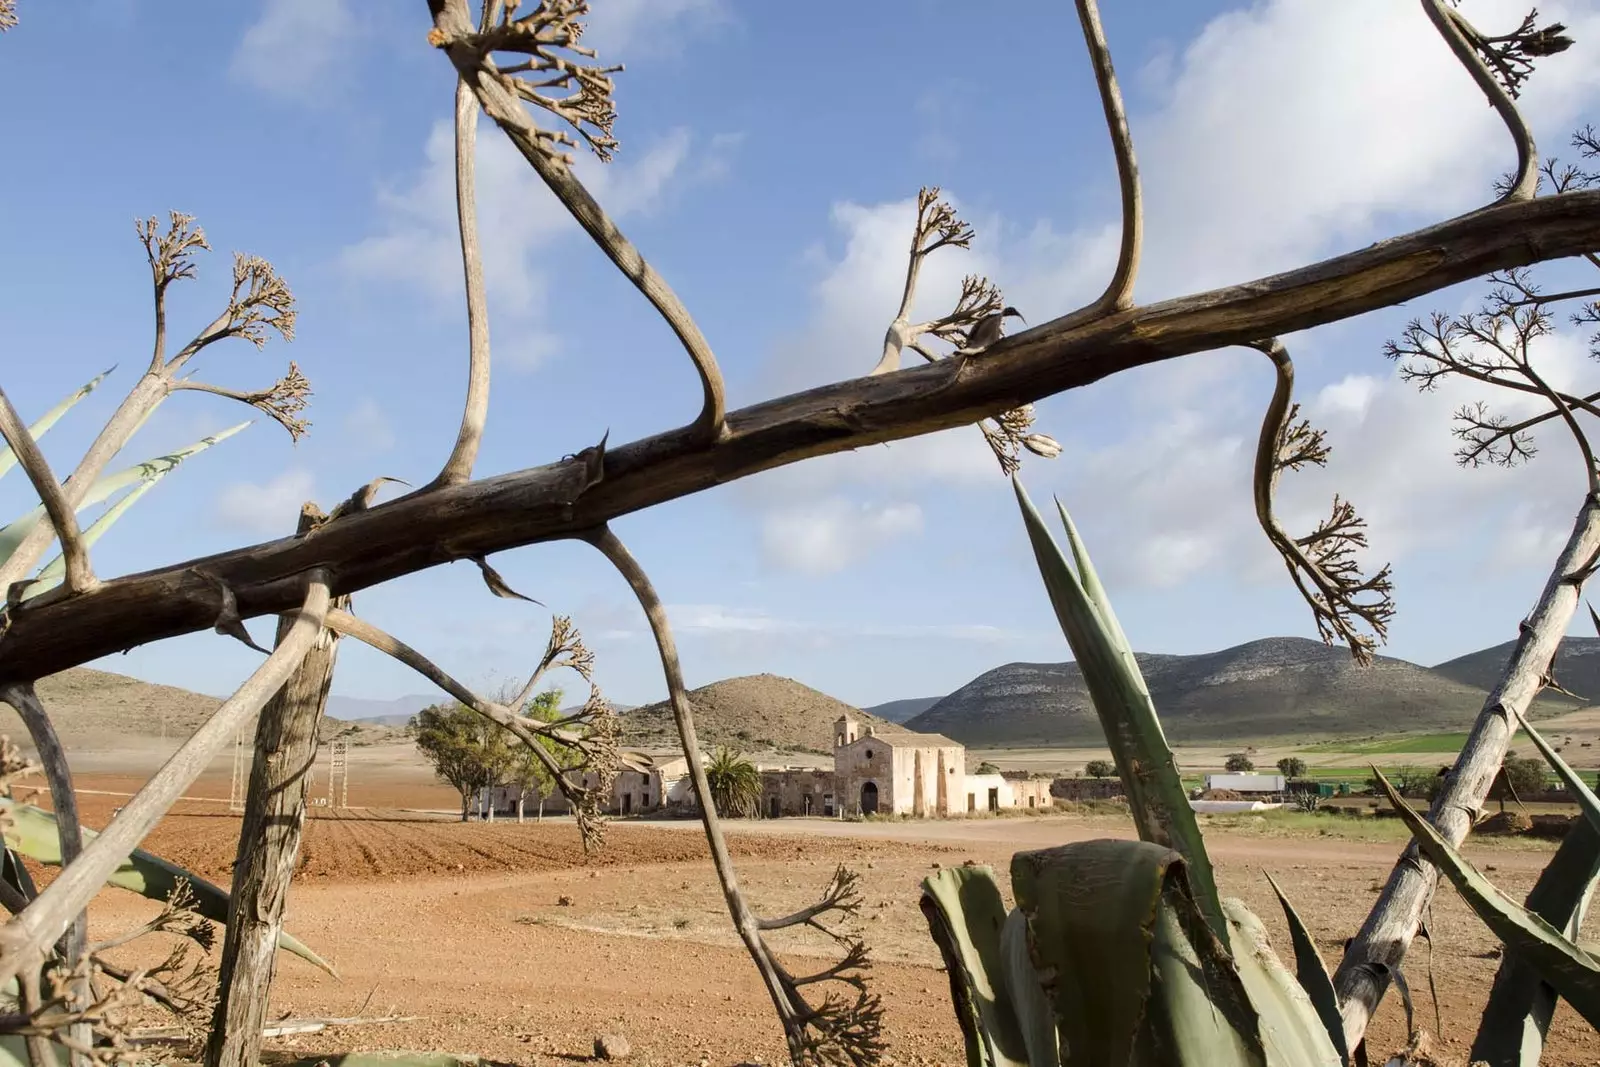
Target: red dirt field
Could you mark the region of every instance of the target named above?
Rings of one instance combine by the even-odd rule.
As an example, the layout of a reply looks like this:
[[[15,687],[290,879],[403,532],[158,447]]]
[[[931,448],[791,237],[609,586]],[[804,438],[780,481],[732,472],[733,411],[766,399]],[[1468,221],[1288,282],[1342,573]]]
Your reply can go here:
[[[626,1033],[638,1064],[783,1063],[781,1038],[756,973],[733,936],[697,823],[613,823],[602,852],[585,858],[570,822],[472,824],[392,809],[314,810],[290,903],[289,928],[339,967],[338,982],[293,957],[281,956],[271,1011],[299,1016],[351,1015],[371,993],[370,1015],[393,1009],[416,1020],[272,1041],[272,1047],[306,1053],[379,1048],[468,1051],[517,1065],[587,1062],[596,1033]],[[1005,869],[1015,850],[1129,833],[1125,821],[1104,815],[930,822],[779,820],[741,826],[731,841],[747,893],[763,913],[783,913],[809,902],[841,861],[861,870],[866,894],[860,925],[874,953],[873,988],[883,996],[892,1064],[960,1064],[964,1060],[943,974],[917,905],[917,884],[933,866],[972,860]],[[1208,837],[1225,892],[1242,897],[1266,923],[1283,955],[1289,952],[1281,915],[1260,872],[1269,868],[1301,910],[1330,962],[1364,915],[1399,848],[1394,842],[1216,832]],[[1496,942],[1447,887],[1434,904],[1431,972],[1439,1003],[1431,998],[1429,949],[1420,943],[1407,965],[1422,1025],[1433,1032],[1437,1009],[1447,1052],[1462,1058],[1498,962]],[[185,801],[150,836],[146,847],[221,884],[227,883],[239,825],[224,803]],[[1470,854],[1508,894],[1524,895],[1551,852],[1540,843],[1475,844]],[[1543,1062],[1551,1067],[1600,1065],[1600,1036],[1562,1005]],[[155,907],[130,894],[107,891],[91,911],[96,939],[147,917]],[[1381,1009],[1373,1031],[1373,1050],[1385,1055],[1400,1044],[1404,1020],[1392,997]],[[773,941],[799,969],[820,961],[824,947],[813,937],[779,934]],[[88,826],[102,826],[120,799],[86,792],[80,799]],[[372,798],[449,808],[449,790],[424,803],[410,785]],[[92,775],[79,784],[87,789],[126,791],[138,781]],[[147,941],[127,951],[128,963],[163,955],[168,946]],[[191,789],[193,796],[227,796],[225,779]]]

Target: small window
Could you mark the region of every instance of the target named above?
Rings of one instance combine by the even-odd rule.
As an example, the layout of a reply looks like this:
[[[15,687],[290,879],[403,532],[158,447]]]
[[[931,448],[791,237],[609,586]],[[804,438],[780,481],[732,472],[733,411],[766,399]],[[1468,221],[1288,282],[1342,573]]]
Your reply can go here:
[[[865,757],[869,760],[873,758],[873,752],[870,748],[865,751]]]

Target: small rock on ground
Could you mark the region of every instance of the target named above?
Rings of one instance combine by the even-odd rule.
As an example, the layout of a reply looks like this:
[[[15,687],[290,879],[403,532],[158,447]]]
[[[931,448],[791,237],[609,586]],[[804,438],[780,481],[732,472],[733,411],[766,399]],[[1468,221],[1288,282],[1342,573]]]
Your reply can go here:
[[[597,1059],[604,1061],[612,1061],[624,1059],[631,1054],[631,1045],[623,1035],[617,1034],[608,1034],[596,1037],[594,1043],[594,1054]]]

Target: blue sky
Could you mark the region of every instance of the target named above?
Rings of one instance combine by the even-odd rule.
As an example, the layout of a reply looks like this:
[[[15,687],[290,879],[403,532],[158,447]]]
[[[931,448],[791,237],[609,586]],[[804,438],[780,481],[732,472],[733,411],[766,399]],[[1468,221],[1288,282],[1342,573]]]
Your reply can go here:
[[[120,369],[45,440],[47,455],[65,471],[149,357],[149,275],[132,221],[176,209],[195,214],[216,248],[170,299],[175,332],[194,331],[217,310],[233,249],[269,258],[293,286],[301,309],[295,342],[208,350],[199,376],[237,389],[269,384],[293,357],[314,385],[311,434],[296,446],[267,419],[189,463],[132,511],[94,553],[99,574],[124,573],[287,533],[304,498],[329,506],[379,473],[426,482],[453,443],[465,377],[465,330],[450,188],[451,72],[426,42],[426,5],[314,0],[148,6],[117,0],[62,5],[20,0],[21,25],[0,41],[0,99],[12,145],[0,175],[0,376],[27,418],[113,363]],[[1071,4],[1016,2],[975,26],[970,5],[922,0],[860,5],[842,22],[801,5],[702,0],[598,0],[588,42],[629,68],[617,78],[621,149],[609,167],[582,160],[579,173],[696,315],[724,367],[733,405],[867,372],[894,311],[918,186],[939,184],[979,232],[974,247],[930,262],[918,307],[932,316],[948,307],[962,273],[988,273],[1034,324],[1097,294],[1115,253],[1116,191],[1111,158]],[[1251,5],[1170,2],[1108,5],[1104,16],[1128,100],[1149,206],[1140,301],[1256,278],[1471,209],[1512,161],[1509,141],[1413,3],[1272,0]],[[1005,482],[971,428],[775,471],[615,523],[672,609],[690,684],[761,670],[791,676],[857,704],[945,692],[1003,661],[1065,659]],[[1149,651],[1201,652],[1272,634],[1313,634],[1310,618],[1252,521],[1247,471],[1272,372],[1258,354],[1229,350],[1130,373],[1039,405],[1039,421],[1067,450],[1024,471],[1037,499],[1058,492],[1089,539],[1134,644]],[[1471,393],[1416,396],[1380,353],[1411,314],[1468,307],[1476,290],[1469,287],[1291,339],[1307,408],[1331,434],[1332,465],[1285,485],[1284,514],[1305,530],[1340,490],[1372,521],[1373,560],[1393,560],[1400,611],[1387,652],[1428,664],[1514,636],[1576,514],[1583,486],[1573,448],[1552,431],[1531,468],[1509,472],[1454,469],[1447,414]],[[480,131],[480,192],[496,365],[482,475],[536,465],[596,441],[626,441],[686,422],[699,402],[695,376],[666,328],[571,223],[491,125]],[[456,564],[359,594],[356,610],[476,684],[520,674],[543,647],[548,614],[487,595],[470,564]],[[587,546],[549,544],[495,558],[513,585],[575,619],[599,657],[598,681],[615,700],[637,704],[663,695],[654,649],[626,589]],[[1573,1],[1540,8],[1571,27],[1578,47],[1545,62],[1524,97],[1543,150],[1557,152],[1600,100],[1600,3]],[[97,666],[208,692],[228,692],[258,657],[210,634],[112,656]],[[169,400],[122,457],[133,462],[240,421],[249,411],[189,392]],[[377,699],[427,691],[418,678],[362,648],[345,648],[334,691]],[[1584,381],[1583,338],[1567,331],[1538,353],[1556,382]],[[1466,10],[1488,28],[1515,25],[1516,4],[1473,0]],[[16,474],[0,483],[7,517],[31,503]],[[1560,264],[1544,272],[1551,284],[1583,277]]]

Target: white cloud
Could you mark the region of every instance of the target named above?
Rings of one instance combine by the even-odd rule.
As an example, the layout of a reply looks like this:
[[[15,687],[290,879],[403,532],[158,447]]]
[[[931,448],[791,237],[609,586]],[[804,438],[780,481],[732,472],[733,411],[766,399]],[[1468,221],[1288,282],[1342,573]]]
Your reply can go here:
[[[1158,107],[1132,116],[1147,204],[1140,300],[1251,280],[1490,200],[1492,182],[1514,159],[1509,137],[1420,11],[1384,0],[1326,4],[1273,0],[1217,17],[1187,46],[1158,54],[1141,74]],[[1042,425],[1069,447],[1065,460],[1034,466],[1039,478],[1068,479],[1068,502],[1081,514],[1115,515],[1116,531],[1096,553],[1124,582],[1169,587],[1209,569],[1252,578],[1281,577],[1281,568],[1255,528],[1248,475],[1272,373],[1258,354],[1232,350],[1121,374],[1114,385],[1117,419],[1075,397],[1071,425]],[[1301,365],[1301,397],[1336,447],[1331,471],[1287,477],[1279,509],[1293,530],[1307,529],[1322,515],[1335,488],[1347,489],[1372,523],[1375,555],[1396,559],[1436,537],[1521,554],[1541,551],[1570,526],[1570,508],[1518,509],[1511,501],[1546,487],[1563,501],[1571,472],[1557,459],[1519,472],[1458,470],[1444,419],[1452,404],[1481,394],[1451,386],[1425,398],[1383,371],[1374,343],[1362,369],[1314,392],[1314,336],[1288,339]],[[775,558],[845,566],[866,554],[839,550],[843,489],[852,487],[858,511],[876,500],[915,501],[939,485],[983,484],[994,477],[993,462],[974,430],[961,430],[817,461],[765,475],[743,490],[743,500],[763,510],[762,539]],[[831,218],[844,243],[815,288],[813,315],[801,333],[777,347],[761,385],[766,396],[859,376],[875,363],[900,294],[914,209],[910,199],[877,205],[837,204]],[[1120,226],[1114,218],[1062,234],[1044,220],[1029,227],[967,214],[979,233],[971,251],[935,255],[925,264],[916,317],[930,317],[952,305],[962,274],[986,274],[1037,324],[1095,296],[1115,261]],[[1600,6],[1589,0],[1541,10],[1570,27],[1578,47],[1543,62],[1521,98],[1522,110],[1553,145],[1600,94],[1600,65],[1592,62]],[[1582,359],[1566,340],[1550,339],[1537,357],[1555,380],[1570,381]],[[1515,25],[1524,11],[1514,3],[1485,0],[1472,13],[1483,28]],[[810,508],[814,520],[798,526],[787,552],[772,551],[778,517]]]
[[[356,22],[346,0],[265,0],[261,17],[247,29],[231,60],[230,76],[268,92],[294,98],[309,99],[328,89],[328,82],[347,58],[349,49],[356,36]]]
[[[769,559],[779,567],[817,575],[837,572],[869,554],[877,547],[922,532],[922,509],[915,504],[901,503],[882,505],[854,502],[837,496],[769,512],[762,525],[762,544]]]
[[[237,483],[224,489],[217,501],[217,517],[223,525],[254,535],[269,536],[293,534],[301,505],[314,497],[314,476],[309,470],[286,470],[263,484]]]
[[[1334,245],[1348,245],[1396,216],[1411,223],[1444,217],[1490,199],[1490,181],[1514,162],[1511,144],[1497,118],[1420,10],[1388,0],[1348,0],[1337,5],[1278,0],[1214,18],[1175,62],[1158,114],[1132,119],[1148,201],[1146,261],[1138,294],[1143,301],[1184,290],[1233,283],[1292,267]],[[1600,71],[1588,56],[1600,18],[1592,1],[1540,12],[1570,25],[1580,47],[1542,63],[1520,102],[1525,114],[1561,135],[1600,85]],[[1480,27],[1515,26],[1526,6],[1500,0],[1473,4],[1472,17]]]
[[[920,639],[927,638],[990,643],[1012,640],[1015,636],[999,627],[983,624],[913,624],[821,623],[775,617],[763,611],[712,604],[676,604],[665,607],[675,631],[711,635],[781,635],[850,638]]]
[[[546,304],[546,279],[552,263],[551,247],[558,241],[582,235],[577,225],[499,129],[485,119],[479,129],[476,183],[479,227],[495,351],[507,365],[529,370],[558,347],[557,337],[535,326]],[[416,287],[445,307],[461,306],[463,286],[455,208],[453,128],[449,121],[436,122],[424,148],[425,160],[420,172],[398,187],[379,191],[380,232],[344,249],[340,259],[349,272],[368,281],[398,283]],[[618,223],[655,212],[673,185],[679,185],[693,144],[689,131],[679,128],[669,132],[632,158],[621,155],[610,165],[579,155],[574,169],[595,197]],[[703,149],[702,165],[724,148]]]

